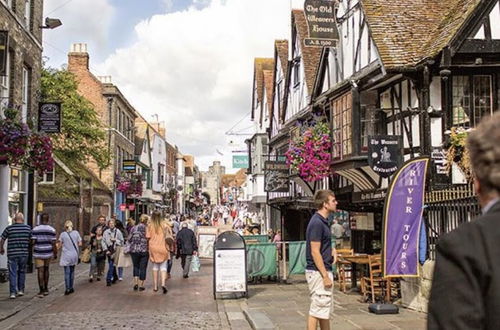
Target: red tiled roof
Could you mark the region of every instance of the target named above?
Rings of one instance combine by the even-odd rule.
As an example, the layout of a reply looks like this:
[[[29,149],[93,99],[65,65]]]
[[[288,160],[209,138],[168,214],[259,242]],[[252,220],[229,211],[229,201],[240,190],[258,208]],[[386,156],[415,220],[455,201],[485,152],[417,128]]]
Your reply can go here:
[[[302,53],[302,59],[304,64],[305,78],[307,87],[310,95],[312,93],[313,87],[315,81],[322,48],[320,47],[312,47],[304,46],[304,39],[308,37],[308,29],[305,17],[303,10],[292,10],[292,30],[295,26],[297,30],[297,36],[300,41],[300,45]]]
[[[284,74],[286,74],[288,66],[288,40],[275,40],[275,50],[280,61],[281,65],[281,69],[283,70]]]
[[[272,70],[274,66],[274,59],[272,58],[255,58],[254,63],[254,83],[256,83],[257,87],[257,100],[258,102],[262,102],[263,95],[264,81],[263,70]]]
[[[377,47],[382,61],[386,68],[393,68],[409,66],[413,66],[425,59],[437,55],[453,38],[458,30],[482,0],[362,0],[361,2],[372,36]]]
[[[269,117],[270,119],[272,115],[273,98],[273,94],[274,76],[274,72],[270,70],[265,70],[263,71],[264,81],[264,87],[266,92],[268,105]]]

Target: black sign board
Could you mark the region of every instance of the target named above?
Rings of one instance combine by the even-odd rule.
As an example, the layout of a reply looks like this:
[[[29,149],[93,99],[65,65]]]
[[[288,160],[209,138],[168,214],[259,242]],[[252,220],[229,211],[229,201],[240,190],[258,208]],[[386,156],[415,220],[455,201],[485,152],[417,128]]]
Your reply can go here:
[[[309,33],[309,38],[305,38],[304,42],[305,46],[316,47],[334,47],[339,38],[339,35],[335,18],[335,7],[334,5],[335,1],[331,0],[305,0],[304,7],[304,13],[305,15]]]
[[[265,174],[264,178],[265,182],[264,190],[267,192],[289,192],[289,168],[285,161],[266,161],[265,163],[264,170]]]
[[[0,31],[0,76],[6,76],[7,74],[7,66],[8,46],[8,31]]]
[[[122,166],[122,170],[125,172],[130,173],[135,173],[136,171],[136,161],[134,160],[123,160]]]
[[[39,103],[38,124],[38,131],[48,133],[61,133],[61,115],[62,117],[61,108],[61,102],[52,102],[50,103]]]
[[[376,136],[368,136],[368,162],[370,167],[381,177],[386,178],[395,173],[402,164],[402,137],[393,135],[380,135]]]

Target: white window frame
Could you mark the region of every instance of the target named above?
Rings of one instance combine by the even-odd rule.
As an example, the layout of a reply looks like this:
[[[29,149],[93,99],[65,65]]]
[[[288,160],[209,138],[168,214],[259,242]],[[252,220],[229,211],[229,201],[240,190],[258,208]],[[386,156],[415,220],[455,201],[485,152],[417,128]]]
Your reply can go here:
[[[31,10],[32,0],[25,0],[25,8],[24,17],[25,25],[26,29],[30,30],[31,20]]]
[[[4,76],[0,76],[0,113],[3,117],[3,110],[7,108],[9,103],[10,91],[10,51],[7,51],[6,54],[7,57],[6,62],[6,75]]]
[[[30,70],[25,66],[23,66],[22,71],[22,96],[21,119],[23,123],[27,122],[28,111],[29,105],[29,96],[30,74]]]
[[[55,170],[53,170],[47,173],[45,173],[41,176],[41,182],[40,180],[39,184],[55,184]],[[50,174],[52,175],[52,179],[50,181],[46,178],[48,178],[48,175],[46,174]]]

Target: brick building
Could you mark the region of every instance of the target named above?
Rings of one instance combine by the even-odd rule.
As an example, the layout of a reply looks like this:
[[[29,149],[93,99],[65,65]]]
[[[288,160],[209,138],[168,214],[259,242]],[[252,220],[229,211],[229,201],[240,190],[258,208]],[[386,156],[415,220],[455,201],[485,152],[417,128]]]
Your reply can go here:
[[[3,111],[6,107],[19,109],[21,119],[26,122],[32,119],[36,120],[36,112],[39,92],[42,52],[42,33],[43,1],[25,0],[0,0],[0,115],[3,116]],[[33,224],[34,212],[35,185],[33,176],[18,168],[11,168],[3,163],[0,167],[0,232],[10,223],[13,214],[19,211],[24,212],[28,224]],[[0,260],[0,268],[6,268],[6,258],[2,256]]]
[[[70,53],[68,55],[68,71],[74,73],[79,84],[78,89],[81,94],[94,105],[95,109],[99,116],[102,123],[107,129],[107,146],[111,156],[110,166],[103,170],[98,169],[96,165],[92,163],[88,164],[89,167],[98,178],[103,181],[110,190],[113,191],[114,199],[113,212],[122,222],[128,215],[128,211],[120,211],[120,204],[125,203],[126,197],[124,194],[116,190],[116,180],[122,173],[122,164],[123,160],[133,160],[135,151],[134,136],[135,119],[137,115],[135,110],[120,91],[111,81],[111,77],[107,76],[103,77],[97,77],[89,70],[89,57],[86,44],[78,43],[72,45]]]

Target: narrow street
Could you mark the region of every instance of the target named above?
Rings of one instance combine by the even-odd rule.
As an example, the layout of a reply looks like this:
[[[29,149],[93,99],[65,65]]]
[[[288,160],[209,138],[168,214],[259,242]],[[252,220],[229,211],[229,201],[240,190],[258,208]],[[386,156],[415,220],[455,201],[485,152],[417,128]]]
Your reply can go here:
[[[172,277],[167,284],[169,291],[165,296],[161,291],[153,292],[151,273],[149,270],[146,281],[146,290],[142,292],[132,290],[132,268],[125,269],[124,280],[110,287],[106,287],[106,281],[89,283],[87,277],[83,275],[76,279],[75,293],[68,296],[62,295],[62,289],[51,294],[59,296],[34,314],[29,315],[29,309],[20,313],[28,317],[12,327],[12,329],[37,329],[46,328],[49,323],[51,329],[115,329],[119,328],[136,329],[219,329],[223,328],[217,309],[217,305],[212,296],[212,272],[211,261],[203,262],[200,273],[192,273],[188,279],[183,279],[180,266],[180,260],[174,260],[173,272]],[[44,305],[44,299],[35,298]]]

